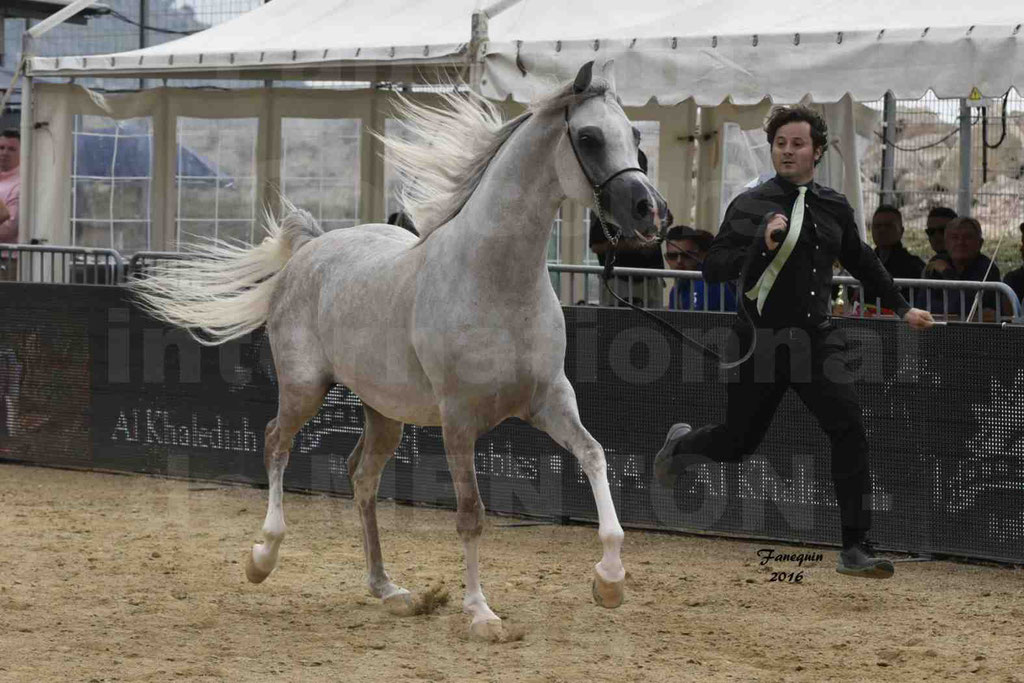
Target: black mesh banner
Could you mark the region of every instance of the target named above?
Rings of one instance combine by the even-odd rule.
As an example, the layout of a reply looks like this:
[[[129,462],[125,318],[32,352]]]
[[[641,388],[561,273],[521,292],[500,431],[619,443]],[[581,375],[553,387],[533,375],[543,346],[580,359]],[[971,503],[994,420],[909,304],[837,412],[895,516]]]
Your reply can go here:
[[[116,287],[6,284],[5,324],[0,334],[0,456],[16,460],[266,484],[262,447],[265,425],[276,413],[277,391],[269,346],[261,333],[220,347],[202,347],[185,333],[149,319]],[[920,333],[892,320],[837,320],[849,340],[846,362],[854,372],[871,450],[873,537],[886,548],[1024,562],[1024,328],[955,324]],[[571,306],[565,309],[568,332],[566,372],[576,391],[583,423],[605,448],[613,497],[623,526],[667,528],[802,542],[838,543],[839,533],[827,438],[793,392],[786,395],[759,450],[740,465],[705,465],[673,491],[655,485],[651,464],[669,426],[678,420],[700,425],[724,419],[728,375],[630,310]],[[575,459],[544,434],[517,420],[508,420],[477,441],[476,466],[484,503],[492,511],[556,519],[597,520],[589,483]],[[363,415],[358,397],[336,385],[319,412],[297,435],[284,484],[290,488],[351,494],[345,461],[360,435]],[[400,447],[385,471],[379,492],[383,497],[449,507],[455,503],[439,428],[406,427]],[[725,346],[732,317],[709,313],[663,312],[663,318],[707,344]]]

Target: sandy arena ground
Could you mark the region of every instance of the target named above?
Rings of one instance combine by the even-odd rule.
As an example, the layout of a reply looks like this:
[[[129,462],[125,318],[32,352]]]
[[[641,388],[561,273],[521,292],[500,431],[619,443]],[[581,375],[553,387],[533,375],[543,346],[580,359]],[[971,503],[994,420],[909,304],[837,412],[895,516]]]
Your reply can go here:
[[[630,573],[627,602],[618,610],[603,610],[590,601],[590,569],[600,556],[595,529],[583,526],[508,526],[517,520],[489,516],[482,552],[483,580],[490,603],[514,637],[502,643],[476,643],[466,637],[467,619],[460,613],[462,564],[452,513],[381,503],[380,514],[384,551],[392,577],[417,592],[443,582],[453,599],[434,614],[401,619],[388,614],[366,591],[358,517],[350,500],[286,493],[285,508],[289,529],[278,570],[262,585],[250,585],[243,576],[243,554],[258,534],[265,508],[265,491],[207,483],[0,465],[0,681],[562,681],[700,681],[947,680],[1024,681],[1024,578],[1020,570],[939,562],[900,563],[894,581],[855,580],[834,573],[835,551],[823,551],[824,562],[805,568],[802,584],[769,583],[770,569],[758,566],[757,543],[627,531],[623,558]],[[774,570],[796,571],[795,565],[775,563]]]

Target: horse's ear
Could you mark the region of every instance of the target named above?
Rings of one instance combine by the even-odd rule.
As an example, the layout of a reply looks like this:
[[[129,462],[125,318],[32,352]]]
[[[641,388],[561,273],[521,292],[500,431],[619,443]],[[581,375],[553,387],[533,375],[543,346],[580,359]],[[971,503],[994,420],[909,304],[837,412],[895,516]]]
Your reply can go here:
[[[604,78],[610,89],[614,92],[616,89],[614,74],[614,59],[607,59],[602,62],[599,67],[599,72],[602,78]]]
[[[583,65],[580,69],[573,83],[573,92],[576,94],[580,94],[587,90],[591,83],[594,61],[592,60]]]

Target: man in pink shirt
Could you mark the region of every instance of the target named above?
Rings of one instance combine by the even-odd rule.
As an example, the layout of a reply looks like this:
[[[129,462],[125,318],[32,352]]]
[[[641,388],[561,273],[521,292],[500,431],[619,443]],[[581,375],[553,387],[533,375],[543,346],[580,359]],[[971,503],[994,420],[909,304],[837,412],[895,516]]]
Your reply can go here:
[[[7,129],[0,132],[0,243],[17,243],[19,235],[18,215],[19,211],[20,179],[20,133],[15,129]],[[0,254],[0,280],[16,280],[16,263],[10,254]]]

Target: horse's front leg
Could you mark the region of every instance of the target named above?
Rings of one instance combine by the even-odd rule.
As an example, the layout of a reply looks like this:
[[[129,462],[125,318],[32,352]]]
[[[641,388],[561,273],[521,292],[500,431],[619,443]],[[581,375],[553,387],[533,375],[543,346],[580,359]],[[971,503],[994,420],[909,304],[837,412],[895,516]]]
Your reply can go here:
[[[463,543],[465,567],[465,593],[463,603],[463,611],[471,616],[470,633],[477,638],[491,640],[499,638],[502,634],[501,620],[490,608],[483,593],[479,575],[479,541],[482,534],[485,510],[479,493],[474,462],[474,448],[478,430],[467,426],[457,414],[444,418],[443,435],[448,463],[457,498],[457,531]]]
[[[616,514],[609,487],[604,449],[581,424],[575,394],[567,379],[563,376],[533,406],[531,424],[547,433],[558,443],[570,451],[579,461],[591,484],[599,519],[599,537],[603,546],[603,557],[596,566],[592,590],[595,603],[610,608],[618,607],[623,602],[625,571],[620,556],[624,533]]]

